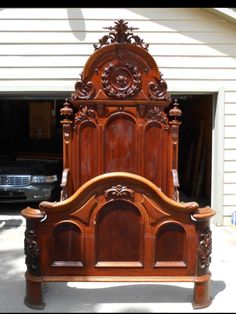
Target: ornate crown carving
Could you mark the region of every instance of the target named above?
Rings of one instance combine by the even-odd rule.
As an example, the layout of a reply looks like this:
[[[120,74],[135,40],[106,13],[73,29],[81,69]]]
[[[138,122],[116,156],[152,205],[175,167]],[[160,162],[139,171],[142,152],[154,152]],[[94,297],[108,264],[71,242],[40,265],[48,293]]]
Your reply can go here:
[[[124,20],[122,19],[115,22],[115,26],[105,27],[103,28],[110,30],[109,35],[105,35],[100,39],[98,44],[94,44],[94,46],[95,50],[100,48],[105,45],[108,45],[114,43],[121,43],[119,44],[126,43],[131,43],[135,45],[137,45],[145,49],[145,50],[149,50],[148,49],[149,44],[144,43],[144,41],[137,35],[135,35],[131,32],[134,30],[139,28],[129,27],[127,26],[128,22],[124,22]]]

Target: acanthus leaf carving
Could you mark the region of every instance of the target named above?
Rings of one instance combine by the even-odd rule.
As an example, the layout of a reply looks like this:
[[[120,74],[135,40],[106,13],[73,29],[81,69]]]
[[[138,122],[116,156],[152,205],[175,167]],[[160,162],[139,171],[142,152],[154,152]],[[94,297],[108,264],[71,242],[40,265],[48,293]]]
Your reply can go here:
[[[130,43],[141,47],[146,50],[148,50],[148,48],[149,44],[144,43],[144,42],[138,35],[134,35],[131,31],[138,29],[133,27],[128,27],[128,22],[126,22],[122,19],[119,20],[115,22],[114,21],[115,26],[105,27],[103,28],[110,30],[109,34],[108,35],[104,35],[100,40],[99,38],[99,43],[94,45],[95,50],[101,48],[102,46],[111,44],[116,43],[121,44],[126,43]]]
[[[36,235],[34,231],[35,230],[27,229],[25,231],[24,247],[25,259],[25,263],[29,272],[35,275],[38,275],[40,271],[39,268],[39,248],[38,244],[36,240]]]
[[[205,231],[200,233],[199,237],[198,254],[200,259],[200,263],[199,267],[202,269],[207,269],[209,266],[211,262],[212,243],[212,236],[211,238],[212,233],[209,226],[204,230]]]
[[[169,126],[168,120],[165,113],[161,110],[160,110],[158,106],[154,106],[154,107],[148,110],[146,115],[146,119],[148,120],[157,121],[164,125],[164,127],[167,131],[170,127]]]
[[[76,114],[75,116],[74,129],[80,123],[84,121],[87,121],[91,119],[91,118],[94,119],[96,118],[96,114],[94,109],[92,108],[94,107],[89,107],[85,105],[83,106],[81,106],[79,110]]]

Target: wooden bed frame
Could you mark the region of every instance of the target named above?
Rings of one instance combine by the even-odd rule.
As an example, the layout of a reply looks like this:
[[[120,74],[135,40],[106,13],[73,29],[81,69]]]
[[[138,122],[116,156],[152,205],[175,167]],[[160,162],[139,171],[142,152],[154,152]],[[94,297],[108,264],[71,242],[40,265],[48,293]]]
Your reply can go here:
[[[196,202],[183,203],[179,201],[178,188],[178,132],[180,123],[178,118],[181,114],[177,100],[173,102],[167,91],[167,86],[160,73],[154,60],[147,51],[148,46],[137,35],[133,35],[132,31],[123,20],[119,20],[99,42],[95,47],[95,51],[88,60],[80,79],[75,83],[75,91],[61,110],[63,133],[63,158],[64,164],[61,200],[57,202],[41,202],[38,209],[27,207],[20,212],[26,220],[25,243],[26,267],[26,291],[25,304],[30,307],[42,309],[45,305],[42,296],[42,284],[46,282],[92,281],[137,282],[194,282],[193,308],[207,307],[210,303],[210,278],[211,240],[210,219],[215,213],[210,207],[199,208]]]

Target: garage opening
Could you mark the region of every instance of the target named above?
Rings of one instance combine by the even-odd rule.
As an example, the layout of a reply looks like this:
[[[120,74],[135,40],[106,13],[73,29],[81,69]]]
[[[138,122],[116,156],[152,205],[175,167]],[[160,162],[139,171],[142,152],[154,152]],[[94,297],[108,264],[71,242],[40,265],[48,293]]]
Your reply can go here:
[[[182,113],[180,130],[179,153],[179,166],[180,200],[187,201],[196,200],[200,206],[211,206],[211,178],[212,156],[212,128],[213,106],[213,94],[205,94],[203,95],[175,95],[179,102]]]
[[[62,158],[62,131],[60,111],[67,96],[52,96],[28,97],[26,100],[21,97],[6,97],[0,99],[0,112],[1,116],[0,133],[1,156],[27,155],[48,156],[58,158]],[[198,202],[200,206],[211,205],[211,167],[212,145],[212,127],[213,105],[213,95],[209,94],[199,95],[192,95],[188,94],[176,95],[171,96],[177,99],[180,105],[182,112],[180,131],[179,152],[179,165],[180,201],[189,201],[194,200]]]
[[[24,206],[37,206],[42,200],[51,201],[59,201],[61,190],[60,186],[63,167],[62,152],[62,127],[60,121],[60,110],[64,101],[64,97],[29,97],[16,96],[0,98],[0,112],[1,116],[0,133],[0,200],[1,214],[5,212],[19,212]]]
[[[21,99],[0,99],[0,112],[1,116],[0,135],[1,155],[5,154],[9,155],[22,153],[47,154],[62,156],[62,136],[61,134],[62,130],[60,122],[60,109],[64,101],[64,98],[47,98],[43,99],[33,98],[27,100]]]

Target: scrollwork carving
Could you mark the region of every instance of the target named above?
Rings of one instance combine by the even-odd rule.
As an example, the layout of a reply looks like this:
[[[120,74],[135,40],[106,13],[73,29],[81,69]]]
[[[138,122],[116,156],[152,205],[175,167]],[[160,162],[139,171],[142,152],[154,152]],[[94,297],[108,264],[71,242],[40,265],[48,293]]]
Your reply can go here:
[[[157,82],[150,82],[148,85],[148,91],[149,95],[152,100],[165,100],[169,101],[172,99],[167,91],[167,85],[165,81],[162,77],[162,73],[161,75],[161,79],[156,81]]]
[[[113,186],[105,191],[104,194],[106,199],[130,199],[132,200],[134,196],[134,192],[133,190],[126,187],[127,186],[121,186],[123,185],[119,184],[115,186]]]
[[[80,74],[81,78],[76,82],[75,87],[75,93],[73,93],[71,98],[75,100],[78,99],[89,99],[94,95],[95,89],[92,82],[91,81],[85,82],[83,78],[83,73]]]
[[[102,84],[105,92],[108,96],[117,98],[122,99],[132,96],[136,95],[140,90],[141,74],[138,70],[137,66],[127,63],[123,66],[116,67],[111,63],[105,67],[101,77]]]
[[[29,272],[36,275],[39,274],[39,248],[38,244],[36,240],[36,235],[34,231],[26,228],[25,233],[24,248],[24,252],[26,256],[25,259],[25,263]]]
[[[211,238],[212,233],[209,227],[209,226],[203,231],[205,232],[201,232],[199,236],[198,255],[199,255],[200,263],[199,267],[202,269],[207,269],[209,266],[211,261],[212,243],[212,236]]]
[[[108,35],[104,35],[100,40],[99,38],[99,43],[94,45],[95,50],[100,48],[105,45],[108,45],[114,43],[120,43],[118,44],[126,43],[130,43],[141,47],[145,49],[145,50],[149,50],[148,49],[149,44],[144,43],[144,42],[138,35],[134,35],[131,31],[138,29],[133,27],[128,27],[128,22],[126,22],[122,19],[115,22],[114,21],[115,26],[105,27],[103,28],[110,30],[109,34]]]

